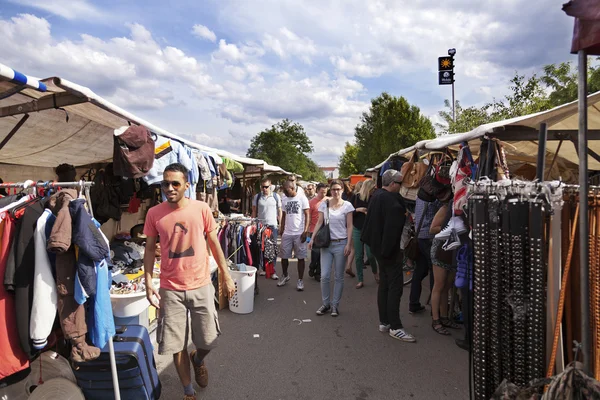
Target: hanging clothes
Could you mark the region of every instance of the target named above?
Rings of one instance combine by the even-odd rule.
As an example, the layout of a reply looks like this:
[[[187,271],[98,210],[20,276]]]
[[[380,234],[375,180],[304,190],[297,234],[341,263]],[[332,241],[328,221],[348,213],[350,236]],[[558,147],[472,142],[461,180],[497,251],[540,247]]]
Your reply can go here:
[[[13,294],[8,291],[4,285],[0,285],[0,318],[2,322],[0,325],[0,380],[29,367],[29,358],[20,345],[18,332],[16,326],[16,315],[15,300]],[[6,269],[8,255],[12,240],[14,228],[14,223],[5,213],[0,222],[0,276],[4,276]]]

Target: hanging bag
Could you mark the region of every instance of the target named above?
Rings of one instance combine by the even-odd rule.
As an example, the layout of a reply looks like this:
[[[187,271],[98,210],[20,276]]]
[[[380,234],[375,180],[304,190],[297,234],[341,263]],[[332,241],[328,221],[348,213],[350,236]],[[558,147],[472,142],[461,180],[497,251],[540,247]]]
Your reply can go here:
[[[417,230],[410,233],[410,237],[408,241],[404,250],[404,254],[408,259],[415,260],[417,259],[419,249],[418,246],[418,234],[421,228],[426,214],[428,209],[429,203],[426,203],[424,210],[418,225]]]
[[[434,168],[435,160],[433,156],[430,160],[428,168],[425,174],[422,178],[419,183],[418,197],[422,200],[426,202],[432,202],[436,200],[436,195],[440,188],[439,184],[435,178],[435,166]]]
[[[319,249],[323,248],[327,248],[330,246],[331,240],[329,222],[329,199],[326,202],[327,207],[325,215],[324,223],[318,231],[314,238],[312,239],[313,243],[313,248]]]
[[[416,200],[420,181],[425,174],[428,168],[424,163],[419,161],[418,153],[416,150],[409,161],[403,164],[401,168],[402,182],[400,194],[404,199],[414,201]]]

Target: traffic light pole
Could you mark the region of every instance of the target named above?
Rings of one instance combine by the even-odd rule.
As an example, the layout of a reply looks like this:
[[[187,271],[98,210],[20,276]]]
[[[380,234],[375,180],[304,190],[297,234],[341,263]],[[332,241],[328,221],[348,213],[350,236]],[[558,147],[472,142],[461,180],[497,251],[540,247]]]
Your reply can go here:
[[[454,124],[456,122],[455,115],[455,95],[454,78],[453,76],[452,87],[452,112],[453,120]]]

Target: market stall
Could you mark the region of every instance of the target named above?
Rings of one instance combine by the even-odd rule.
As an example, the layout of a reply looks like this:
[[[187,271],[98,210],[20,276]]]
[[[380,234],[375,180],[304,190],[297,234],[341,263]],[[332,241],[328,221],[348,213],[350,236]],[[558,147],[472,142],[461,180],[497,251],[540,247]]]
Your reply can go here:
[[[99,229],[110,243],[110,257],[106,259],[112,264],[113,282],[111,293],[100,291],[112,304],[110,316],[111,324],[123,325],[134,324],[149,327],[156,317],[155,308],[149,307],[145,295],[143,273],[144,236],[142,231],[147,210],[162,199],[159,185],[164,167],[173,162],[183,163],[190,171],[188,179],[192,186],[186,195],[191,198],[203,197],[214,209],[218,209],[217,190],[232,187],[234,183],[234,173],[241,175],[249,167],[278,169],[260,160],[237,156],[229,152],[200,145],[172,134],[112,104],[98,96],[89,89],[57,77],[40,80],[28,77],[0,64],[0,175],[5,183],[1,189],[19,198],[25,194],[42,201],[64,189],[53,184],[61,166],[67,168],[69,176],[81,181],[74,184],[80,196],[86,199],[88,212],[98,221]],[[110,341],[115,398],[119,398],[112,342]],[[30,352],[29,359],[37,358],[40,352]],[[21,366],[26,370],[29,364],[26,356]],[[158,262],[155,269],[156,278],[160,272]],[[216,275],[216,266],[211,265],[212,270]],[[10,377],[2,374],[0,380]],[[209,188],[213,196],[209,198]]]

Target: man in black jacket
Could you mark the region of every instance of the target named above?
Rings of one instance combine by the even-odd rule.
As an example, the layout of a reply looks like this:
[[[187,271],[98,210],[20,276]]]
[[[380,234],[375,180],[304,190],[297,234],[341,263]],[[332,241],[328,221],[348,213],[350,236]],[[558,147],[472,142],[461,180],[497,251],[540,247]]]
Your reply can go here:
[[[383,188],[375,192],[369,204],[361,238],[362,241],[370,246],[372,254],[376,257],[379,267],[380,278],[378,292],[378,304],[380,323],[379,328],[380,332],[389,332],[390,337],[407,342],[415,342],[416,338],[404,331],[399,315],[400,303],[403,290],[403,276],[402,261],[403,255],[399,245],[406,217],[406,209],[402,198],[399,194],[401,183],[401,174],[396,170],[389,169],[382,175],[382,182]]]

